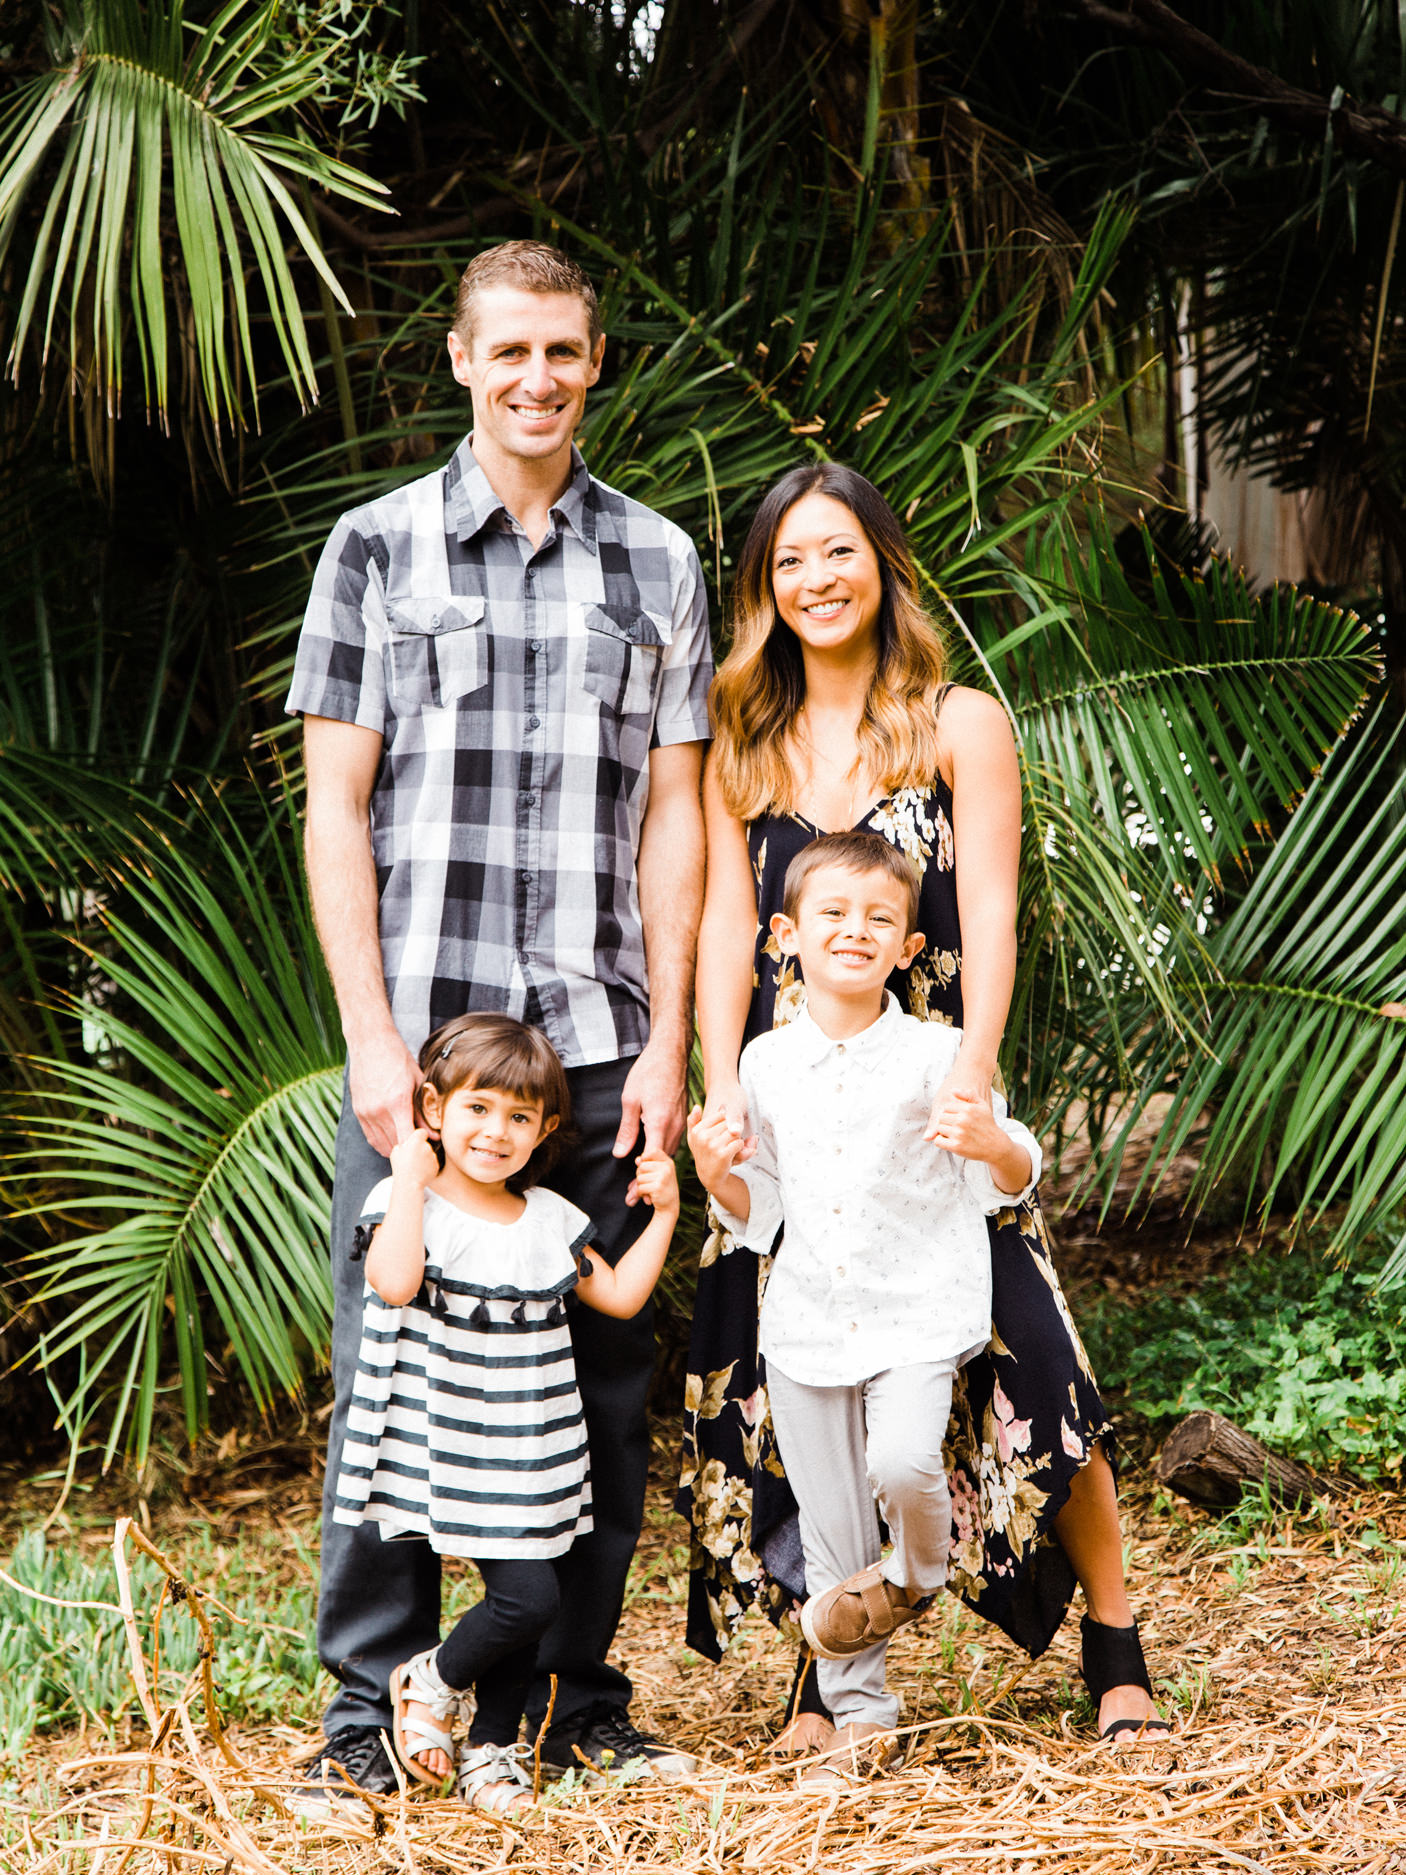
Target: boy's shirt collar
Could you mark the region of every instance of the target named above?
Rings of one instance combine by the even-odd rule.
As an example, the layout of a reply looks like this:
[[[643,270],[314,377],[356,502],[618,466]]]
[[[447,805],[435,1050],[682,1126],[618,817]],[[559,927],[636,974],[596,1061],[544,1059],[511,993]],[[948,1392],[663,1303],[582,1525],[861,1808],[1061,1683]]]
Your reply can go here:
[[[885,991],[883,1009],[874,1022],[856,1035],[837,1040],[825,1035],[803,1004],[790,1026],[796,1038],[794,1046],[806,1066],[816,1066],[831,1054],[842,1054],[857,1065],[873,1070],[881,1066],[886,1059],[903,1017],[899,1004],[890,991]]]

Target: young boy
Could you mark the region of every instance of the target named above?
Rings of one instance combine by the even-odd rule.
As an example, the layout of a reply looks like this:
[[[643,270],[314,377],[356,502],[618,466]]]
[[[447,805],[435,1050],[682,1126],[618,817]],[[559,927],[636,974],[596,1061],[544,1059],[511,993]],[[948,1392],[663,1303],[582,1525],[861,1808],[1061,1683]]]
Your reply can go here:
[[[785,878],[784,907],[770,925],[782,952],[800,959],[807,1002],[794,1021],[755,1040],[743,1051],[739,1071],[756,1144],[693,1109],[688,1135],[697,1171],[737,1244],[765,1255],[784,1220],[785,1238],[768,1283],[759,1326],[774,1429],[797,1504],[810,1595],[800,1619],[818,1663],[819,1687],[846,1751],[897,1724],[898,1702],[885,1687],[885,1648],[891,1633],[926,1609],[945,1580],[952,1512],[941,1455],[955,1370],[990,1339],[991,1285],[987,1214],[1021,1201],[1038,1181],[1042,1154],[1029,1130],[977,1099],[938,1092],[958,1053],[961,1031],[905,1015],[885,987],[890,974],[911,964],[925,941],[914,929],[920,881],[907,857],[875,833],[845,833],[821,837],[795,857]],[[894,1541],[881,1564],[875,1496]]]

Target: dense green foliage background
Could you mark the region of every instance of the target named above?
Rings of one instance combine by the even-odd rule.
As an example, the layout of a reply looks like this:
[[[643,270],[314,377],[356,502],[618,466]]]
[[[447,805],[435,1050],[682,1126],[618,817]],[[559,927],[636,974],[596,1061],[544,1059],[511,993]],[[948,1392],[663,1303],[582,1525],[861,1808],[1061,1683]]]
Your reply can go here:
[[[1345,1254],[1406,1201],[1406,826],[1401,805],[1403,335],[1396,327],[1406,48],[1395,7],[1051,7],[526,0],[510,8],[356,7],[347,0],[55,0],[5,30],[12,100],[0,125],[0,323],[13,377],[0,414],[0,981],[10,1359],[40,1363],[71,1438],[143,1453],[168,1392],[193,1437],[218,1396],[294,1391],[326,1340],[325,1207],[341,1063],[339,1032],[297,870],[298,747],[279,707],[312,562],[337,512],[446,458],[468,420],[442,354],[454,279],[477,246],[531,232],[567,245],[599,279],[612,348],[581,441],[594,470],[690,528],[720,602],[734,544],[761,489],[805,456],[840,456],[874,478],[906,519],[956,675],[1001,696],[1018,731],[1027,801],[1019,977],[1006,1071],[1038,1122],[1090,1128],[1089,1192],[1108,1200],[1145,1101],[1173,1094],[1158,1145],[1200,1153],[1192,1204],[1230,1189],[1248,1219],[1287,1209]],[[1173,357],[1197,364],[1202,433],[1321,503],[1325,576],[1316,589],[1254,591],[1183,522]]]

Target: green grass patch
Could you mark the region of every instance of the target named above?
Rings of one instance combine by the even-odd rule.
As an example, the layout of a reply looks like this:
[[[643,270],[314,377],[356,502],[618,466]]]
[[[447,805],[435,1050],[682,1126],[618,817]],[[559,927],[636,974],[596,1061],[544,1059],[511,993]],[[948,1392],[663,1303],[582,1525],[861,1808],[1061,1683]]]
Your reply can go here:
[[[1157,1429],[1198,1408],[1219,1411],[1279,1453],[1321,1469],[1343,1469],[1371,1482],[1400,1477],[1406,1457],[1406,1325],[1402,1321],[1401,1291],[1378,1292],[1375,1271],[1328,1268],[1302,1247],[1291,1255],[1246,1254],[1225,1272],[1193,1291],[1151,1290],[1136,1298],[1102,1296],[1081,1309],[1081,1331],[1103,1388]]]
[[[110,1553],[89,1554],[32,1530],[21,1537],[4,1568],[20,1587],[0,1582],[0,1761],[13,1762],[34,1736],[84,1722],[110,1734],[139,1711]],[[189,1583],[215,1597],[237,1620],[210,1607],[216,1638],[214,1673],[224,1718],[247,1723],[316,1723],[323,1699],[314,1639],[315,1555],[283,1532],[244,1533],[231,1550],[198,1533],[175,1561]],[[199,1634],[190,1612],[168,1600],[160,1621],[157,1686],[162,1704],[181,1694],[198,1668]],[[150,1667],[162,1574],[144,1555],[131,1556],[132,1593],[142,1647]]]

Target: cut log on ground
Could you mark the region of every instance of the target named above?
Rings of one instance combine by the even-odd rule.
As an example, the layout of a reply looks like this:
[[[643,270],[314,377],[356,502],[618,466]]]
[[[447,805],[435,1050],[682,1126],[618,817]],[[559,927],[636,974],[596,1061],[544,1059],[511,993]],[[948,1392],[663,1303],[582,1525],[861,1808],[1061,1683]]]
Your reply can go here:
[[[1235,1505],[1245,1488],[1265,1485],[1277,1503],[1294,1504],[1327,1492],[1328,1487],[1307,1468],[1273,1452],[1220,1414],[1197,1410],[1180,1423],[1168,1437],[1156,1462],[1156,1476],[1171,1490],[1197,1504],[1216,1508]]]

